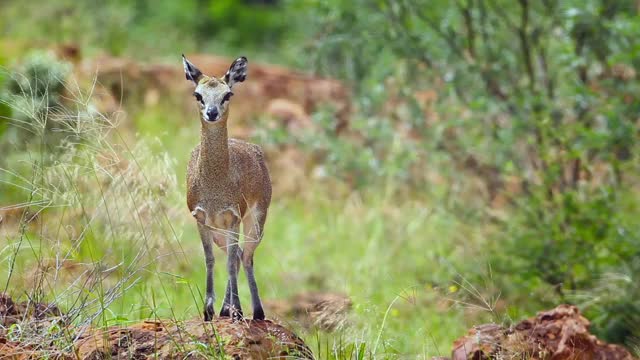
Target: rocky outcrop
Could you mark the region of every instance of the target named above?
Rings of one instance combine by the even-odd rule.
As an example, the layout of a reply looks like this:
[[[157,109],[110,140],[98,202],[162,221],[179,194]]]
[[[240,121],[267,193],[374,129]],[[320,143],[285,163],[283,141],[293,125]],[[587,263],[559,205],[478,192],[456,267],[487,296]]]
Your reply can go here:
[[[569,305],[560,305],[554,309],[538,313],[537,316],[523,321],[514,326],[508,328],[495,324],[487,324],[476,326],[465,336],[457,340],[454,344],[452,352],[452,360],[514,359],[591,360],[631,360],[635,359],[623,346],[608,344],[600,340],[589,332],[590,321],[581,315],[577,307]]]
[[[76,326],[68,323],[55,305],[28,302],[16,303],[8,296],[0,295],[0,359],[143,359],[147,358],[162,359],[198,359],[213,358],[246,359],[313,359],[313,354],[303,341],[288,329],[269,320],[246,320],[235,322],[227,318],[216,318],[209,323],[198,319],[185,321],[162,320],[146,321],[136,324],[124,326],[115,326],[104,329]]]
[[[268,320],[263,321],[249,320],[234,322],[228,318],[215,318],[210,323],[199,320],[192,320],[183,322],[163,321],[148,321],[130,326],[110,328],[106,330],[98,330],[76,342],[77,351],[82,359],[131,358],[140,358],[148,355],[160,359],[211,358],[250,359],[280,359],[293,358],[312,359],[313,355],[304,342],[289,330]]]

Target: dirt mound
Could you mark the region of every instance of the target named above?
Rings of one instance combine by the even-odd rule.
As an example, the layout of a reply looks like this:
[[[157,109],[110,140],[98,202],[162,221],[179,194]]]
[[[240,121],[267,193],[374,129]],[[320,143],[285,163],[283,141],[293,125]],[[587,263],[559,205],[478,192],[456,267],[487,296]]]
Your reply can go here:
[[[452,360],[516,359],[544,359],[563,360],[567,359],[622,360],[631,360],[635,359],[627,350],[620,346],[605,343],[589,333],[589,321],[583,317],[575,306],[567,305],[561,305],[552,310],[541,312],[535,317],[523,321],[512,327],[508,328],[495,324],[486,324],[474,327],[467,335],[454,342]]]
[[[14,302],[13,299],[5,294],[0,294],[0,327],[7,328],[12,325],[25,320],[31,319],[40,320],[44,320],[48,318],[59,317],[61,313],[57,306],[49,304],[29,302],[26,301],[18,303]],[[0,329],[0,337],[4,335]]]
[[[39,303],[16,303],[8,296],[0,295],[0,359],[39,359],[43,358],[60,359],[144,359],[152,356],[156,359],[203,359],[210,358],[255,359],[292,358],[313,359],[313,354],[301,339],[287,329],[269,320],[262,321],[250,320],[234,322],[227,318],[216,318],[210,322],[199,320],[177,321],[148,321],[128,326],[116,326],[105,329],[84,328],[65,325],[56,306]],[[51,326],[54,320],[59,320],[55,328]]]
[[[193,320],[182,322],[170,322],[150,321],[126,327],[114,327],[104,331],[95,331],[92,335],[77,341],[77,351],[82,359],[135,358],[152,355],[159,359],[172,359],[222,357],[234,359],[314,358],[302,340],[288,330],[270,321],[245,320],[240,322],[234,322],[227,318],[216,318],[211,322],[204,322],[200,320]]]

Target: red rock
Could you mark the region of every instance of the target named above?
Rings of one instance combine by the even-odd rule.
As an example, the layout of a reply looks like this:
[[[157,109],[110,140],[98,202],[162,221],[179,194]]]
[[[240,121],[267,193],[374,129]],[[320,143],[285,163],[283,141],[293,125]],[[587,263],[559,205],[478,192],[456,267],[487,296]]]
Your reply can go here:
[[[525,320],[509,328],[494,324],[487,324],[474,327],[467,335],[455,341],[452,352],[452,360],[471,360],[523,358],[530,359],[573,360],[585,359],[590,360],[631,360],[635,359],[624,347],[606,343],[589,333],[590,322],[581,315],[577,307],[570,305],[560,305],[554,309],[538,313],[536,317]]]
[[[175,321],[147,321],[127,326],[117,326],[101,329],[64,325],[64,317],[55,305],[40,303],[15,303],[8,295],[0,294],[0,319],[5,330],[13,324],[20,323],[20,334],[9,334],[10,330],[0,331],[0,359],[112,359],[137,359],[151,357],[155,359],[173,359],[221,357],[233,359],[313,359],[313,354],[301,339],[284,327],[268,320],[246,320],[234,322],[227,318],[216,318],[209,323],[201,320]],[[72,347],[65,342],[53,341],[57,334],[51,332],[54,319],[66,337],[76,339]],[[58,344],[64,348],[56,348]]]

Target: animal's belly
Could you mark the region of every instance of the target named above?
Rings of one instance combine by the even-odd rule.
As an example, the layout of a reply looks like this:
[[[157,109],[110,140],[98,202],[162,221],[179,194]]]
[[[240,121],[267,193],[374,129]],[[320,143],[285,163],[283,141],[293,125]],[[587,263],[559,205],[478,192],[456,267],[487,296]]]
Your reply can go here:
[[[208,220],[208,225],[216,228],[223,229],[230,229],[235,226],[239,224],[239,217],[234,210],[228,209],[229,210],[224,210],[211,215]]]

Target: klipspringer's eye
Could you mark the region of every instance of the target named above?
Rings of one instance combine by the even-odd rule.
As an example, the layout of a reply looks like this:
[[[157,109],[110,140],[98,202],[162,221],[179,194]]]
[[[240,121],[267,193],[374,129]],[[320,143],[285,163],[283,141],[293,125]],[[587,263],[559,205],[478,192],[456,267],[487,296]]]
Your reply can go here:
[[[196,92],[193,93],[193,94],[198,102],[203,103],[203,100],[201,94],[200,94]]]
[[[235,95],[232,93],[234,92],[227,92],[229,93],[225,94],[224,98],[222,99],[222,103],[223,103],[230,100],[231,96]]]

